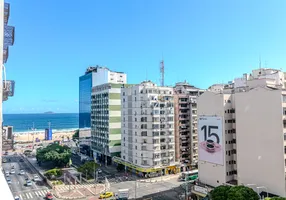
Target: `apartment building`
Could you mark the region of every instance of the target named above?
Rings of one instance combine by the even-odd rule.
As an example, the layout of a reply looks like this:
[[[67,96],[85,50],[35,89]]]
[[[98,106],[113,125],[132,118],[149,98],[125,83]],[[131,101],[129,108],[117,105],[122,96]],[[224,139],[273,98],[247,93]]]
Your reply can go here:
[[[179,162],[181,166],[180,167],[180,171],[187,171],[197,167],[198,159],[198,146],[197,123],[197,97],[205,91],[191,85],[186,82],[182,82],[176,84],[174,88],[174,104],[175,116],[174,114],[175,120],[175,160]]]
[[[122,107],[121,114],[121,158],[114,158],[115,162],[125,165],[127,169],[142,176],[150,177],[168,174],[177,172],[178,164],[175,160],[175,147],[174,124],[174,105],[173,88],[169,87],[160,87],[150,81],[145,81],[140,84],[127,88],[122,88],[121,93],[121,103]]]
[[[86,135],[87,130],[90,130],[91,126],[91,98],[92,88],[96,86],[108,83],[123,84],[125,84],[127,80],[127,75],[121,72],[118,72],[112,71],[106,67],[101,67],[97,65],[96,67],[88,67],[84,75],[79,77],[79,130],[80,130],[79,134],[82,139],[81,135]],[[89,135],[85,137],[90,137],[90,134]]]
[[[105,161],[106,164],[111,164],[113,156],[120,156],[121,148],[121,100],[120,96],[122,87],[128,87],[128,84],[121,84],[107,83],[105,84],[99,85],[92,88],[91,103],[91,145],[93,152],[94,158],[96,158],[100,161]]]
[[[201,95],[198,99],[198,123],[199,145],[199,178],[201,182],[215,187],[222,184],[243,184],[252,188],[260,194],[265,196],[269,193],[285,197],[286,195],[286,183],[285,179],[286,169],[286,108],[286,97],[284,73],[279,70],[271,69],[259,69],[253,70],[251,75],[244,74],[242,78],[236,79],[230,84],[225,84],[223,90],[219,91],[210,90]]]

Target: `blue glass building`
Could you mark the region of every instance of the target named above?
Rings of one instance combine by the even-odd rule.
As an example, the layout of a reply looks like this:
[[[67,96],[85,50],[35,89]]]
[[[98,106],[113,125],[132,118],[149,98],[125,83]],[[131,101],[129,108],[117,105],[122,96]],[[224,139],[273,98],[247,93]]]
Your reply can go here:
[[[86,74],[80,77],[79,78],[79,128],[90,128],[91,126],[91,102],[92,82],[92,73],[86,73]]]

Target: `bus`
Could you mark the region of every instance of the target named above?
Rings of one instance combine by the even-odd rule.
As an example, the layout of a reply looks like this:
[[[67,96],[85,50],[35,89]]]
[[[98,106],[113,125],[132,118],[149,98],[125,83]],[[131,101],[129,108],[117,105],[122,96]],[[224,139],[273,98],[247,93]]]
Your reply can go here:
[[[198,170],[196,169],[194,170],[183,172],[182,172],[181,176],[179,178],[180,181],[194,181],[198,179]]]

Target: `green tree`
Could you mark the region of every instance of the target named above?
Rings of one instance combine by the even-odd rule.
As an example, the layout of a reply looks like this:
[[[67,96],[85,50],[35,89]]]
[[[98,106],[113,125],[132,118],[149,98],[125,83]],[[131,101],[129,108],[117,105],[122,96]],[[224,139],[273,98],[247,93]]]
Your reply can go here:
[[[68,164],[71,157],[71,153],[70,148],[66,146],[62,146],[58,144],[51,144],[45,148],[39,149],[37,150],[36,157],[39,164],[50,161],[51,162],[55,165],[53,166],[61,167],[65,166]]]
[[[226,186],[222,185],[215,188],[215,189],[210,192],[211,199],[214,200],[228,200],[228,193],[231,188],[230,186]]]
[[[270,198],[265,198],[265,200],[269,199],[270,200],[286,200],[286,198],[282,197],[274,197]]]
[[[49,179],[54,179],[54,178],[62,176],[63,173],[62,172],[60,169],[55,169],[57,168],[53,169],[52,169],[45,172],[44,175]]]
[[[77,129],[74,134],[73,133],[72,140],[76,141],[74,140],[79,139],[79,129]]]
[[[82,165],[78,168],[77,167],[77,171],[82,173],[85,177],[87,174],[87,177],[85,178],[94,177],[94,174],[95,170],[100,166],[97,163],[93,162],[86,162],[86,163]]]
[[[241,185],[239,186],[237,186],[231,187],[229,191],[228,192],[228,200],[258,200],[260,199],[258,194],[252,189],[248,187]]]

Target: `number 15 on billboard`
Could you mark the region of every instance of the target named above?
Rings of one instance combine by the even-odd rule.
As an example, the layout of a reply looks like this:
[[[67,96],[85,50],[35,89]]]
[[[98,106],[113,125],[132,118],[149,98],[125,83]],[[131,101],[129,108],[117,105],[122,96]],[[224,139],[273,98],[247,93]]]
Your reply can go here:
[[[209,116],[202,116],[204,117],[199,117],[198,124],[198,130],[199,142],[198,146],[199,150],[199,160],[217,164],[222,165],[223,165],[224,157],[223,143],[222,126],[222,119],[221,117]]]

